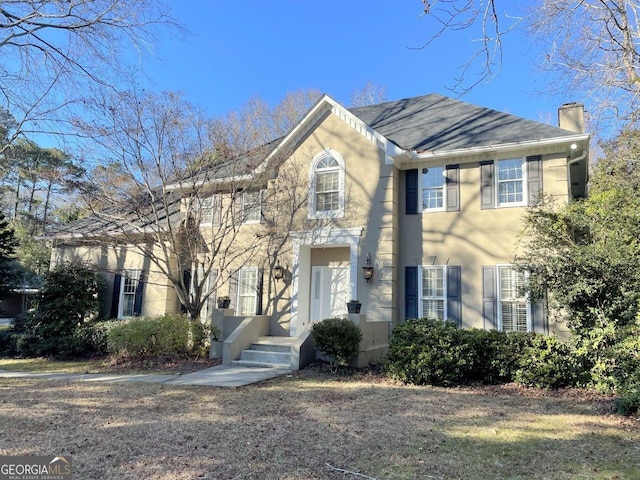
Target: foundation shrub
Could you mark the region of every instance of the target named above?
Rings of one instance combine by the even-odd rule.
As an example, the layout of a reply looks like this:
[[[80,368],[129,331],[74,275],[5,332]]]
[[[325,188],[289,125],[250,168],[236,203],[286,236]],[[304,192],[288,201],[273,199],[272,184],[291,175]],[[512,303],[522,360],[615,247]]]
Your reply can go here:
[[[478,383],[491,384],[500,384],[513,382],[524,351],[531,346],[535,335],[531,333],[517,332],[506,332],[491,330],[470,329],[472,330],[460,330],[461,337],[470,339],[472,352],[475,360],[474,367],[465,380]]]
[[[574,384],[581,371],[570,348],[553,338],[530,333],[489,331],[476,329],[460,329],[452,322],[429,319],[414,319],[395,326],[388,354],[383,370],[387,376],[407,383],[449,386],[474,383],[493,384],[509,383],[515,380],[523,384],[554,388]]]
[[[339,365],[348,363],[349,358],[358,353],[362,335],[361,330],[353,323],[350,320],[342,318],[329,318],[317,323],[313,325],[311,332],[312,338],[317,349],[321,351],[330,358],[332,362]]]
[[[533,339],[531,345],[525,348],[519,362],[519,367],[515,375],[515,381],[524,386],[530,386],[554,389],[577,385],[587,372],[583,367],[580,360],[571,346],[553,337],[541,335],[536,335]]]
[[[400,324],[395,327],[384,369],[385,374],[392,378],[408,383],[420,385],[428,384],[433,385],[450,386],[464,383],[465,379],[469,377],[477,360],[472,347],[472,342],[461,337],[460,332],[455,323],[430,319],[412,319]]]
[[[162,356],[197,356],[204,352],[208,338],[208,332],[205,326],[199,321],[192,321],[187,315],[171,314],[166,314],[158,317],[144,317],[121,321],[107,327],[107,348],[110,354],[117,356],[144,359],[154,358]]]

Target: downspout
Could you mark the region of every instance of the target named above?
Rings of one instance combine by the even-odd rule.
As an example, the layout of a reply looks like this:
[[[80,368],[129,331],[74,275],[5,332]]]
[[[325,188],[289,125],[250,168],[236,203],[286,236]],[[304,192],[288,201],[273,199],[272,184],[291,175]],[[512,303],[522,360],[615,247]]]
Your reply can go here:
[[[571,194],[572,186],[571,171],[571,166],[585,160],[588,154],[588,149],[583,149],[583,153],[577,157],[572,159],[568,159],[567,163],[568,175],[568,181],[569,193]],[[586,195],[586,183],[588,180],[588,171],[585,180],[585,197]],[[571,200],[574,197],[571,195]]]

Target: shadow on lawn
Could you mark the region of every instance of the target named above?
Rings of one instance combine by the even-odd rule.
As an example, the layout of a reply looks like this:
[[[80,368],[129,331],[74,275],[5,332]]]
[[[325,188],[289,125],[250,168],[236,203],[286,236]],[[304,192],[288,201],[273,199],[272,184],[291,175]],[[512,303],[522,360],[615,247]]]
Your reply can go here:
[[[0,385],[2,451],[9,453],[42,452],[57,448],[55,453],[72,455],[80,478],[297,478],[343,478],[341,473],[329,470],[324,463],[382,479],[398,477],[415,478],[614,478],[639,478],[640,429],[636,423],[602,413],[608,399],[580,398],[577,392],[533,394],[494,387],[474,389],[448,389],[359,382],[327,377],[305,378],[304,373],[290,378],[285,377],[241,389],[185,388],[143,384],[94,384],[32,381],[3,381]]]

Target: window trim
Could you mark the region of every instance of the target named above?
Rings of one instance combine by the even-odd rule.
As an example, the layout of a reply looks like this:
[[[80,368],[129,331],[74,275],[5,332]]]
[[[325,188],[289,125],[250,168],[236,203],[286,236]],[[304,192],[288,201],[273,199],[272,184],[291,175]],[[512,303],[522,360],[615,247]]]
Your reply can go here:
[[[513,157],[494,161],[494,177],[493,181],[494,185],[494,193],[495,197],[494,200],[495,208],[523,207],[528,205],[528,182],[527,157]],[[514,180],[500,181],[499,178],[499,166],[501,162],[511,161],[512,160],[520,160],[522,163],[522,179],[520,180],[522,184],[522,200],[518,202],[500,202],[500,194],[499,189],[500,183],[504,183],[508,181],[512,181]]]
[[[329,148],[316,155],[312,161],[309,176],[309,194],[308,205],[309,203],[308,215],[308,219],[344,218],[345,209],[345,164],[344,159],[341,154],[334,150]],[[316,176],[319,163],[327,157],[333,158],[338,163],[338,202],[339,206],[337,210],[323,211],[316,210]]]
[[[424,167],[419,169],[419,188],[418,209],[419,213],[447,211],[447,166],[443,165],[437,165],[430,167]],[[424,191],[426,190],[423,185],[423,177],[428,174],[429,169],[441,169],[442,184],[439,188],[442,190],[442,207],[429,208],[424,206]],[[435,187],[431,187],[430,190],[436,189]],[[423,172],[427,169],[427,173]]]
[[[123,319],[131,318],[135,317],[135,306],[136,296],[142,272],[140,269],[127,269],[122,271],[121,276],[119,297],[118,300],[118,312],[117,319]],[[132,311],[132,315],[124,315],[124,304],[125,295],[133,297]],[[125,292],[125,286],[127,282],[127,278],[133,280],[132,292]]]
[[[512,264],[498,264],[496,267],[496,303],[497,329],[500,331],[504,331],[502,308],[502,299],[501,278],[502,280],[501,271],[502,268],[508,268],[515,269],[516,265]],[[529,295],[525,293],[523,298],[526,305],[526,332],[533,332],[533,319],[532,304]],[[528,277],[528,273],[524,271],[524,276],[525,282]],[[516,332],[517,330],[508,330]]]
[[[445,321],[448,319],[448,274],[446,265],[418,265],[418,318],[424,318],[424,308],[423,304],[424,300],[443,300],[443,316],[442,320]],[[442,297],[425,297],[423,287],[423,274],[424,270],[437,270],[435,269],[442,271],[443,289]]]
[[[222,208],[222,198],[220,194],[215,194],[202,198],[199,202],[200,216],[201,214],[200,226],[216,226],[221,224]],[[204,208],[211,209],[211,214],[209,219],[205,220],[203,212]],[[211,201],[211,207],[205,207],[204,204],[205,201]]]
[[[260,271],[260,267],[242,267],[238,272],[237,290],[236,297],[236,308],[237,310],[236,315],[241,316],[250,316],[255,315],[259,304],[258,303],[258,286]],[[250,272],[255,272],[256,283],[252,286],[249,287],[253,289],[253,297],[255,301],[253,312],[248,313],[244,313],[240,310],[242,303],[241,298],[250,296],[246,294],[244,296],[242,293],[243,281],[243,275]]]
[[[258,224],[262,222],[262,208],[263,194],[262,196],[263,189],[247,189],[242,191],[242,224]],[[257,203],[253,206],[257,211],[259,219],[254,219],[248,220],[246,196],[248,194],[254,194],[257,193],[258,197]]]

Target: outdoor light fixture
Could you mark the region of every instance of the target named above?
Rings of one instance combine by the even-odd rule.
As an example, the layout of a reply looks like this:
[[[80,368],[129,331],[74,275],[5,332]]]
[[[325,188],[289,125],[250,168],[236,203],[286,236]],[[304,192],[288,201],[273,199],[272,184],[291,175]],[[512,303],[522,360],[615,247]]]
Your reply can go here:
[[[363,269],[363,273],[364,279],[368,282],[373,278],[373,274],[374,270],[373,266],[371,264],[371,258],[370,253],[367,253],[366,264],[366,265],[362,267]]]
[[[284,275],[284,269],[280,264],[279,260],[277,260],[277,264],[274,266],[273,271],[273,276],[276,280],[280,280],[283,279]]]
[[[578,147],[579,146],[575,143],[572,143],[570,146],[571,150],[576,150]]]

